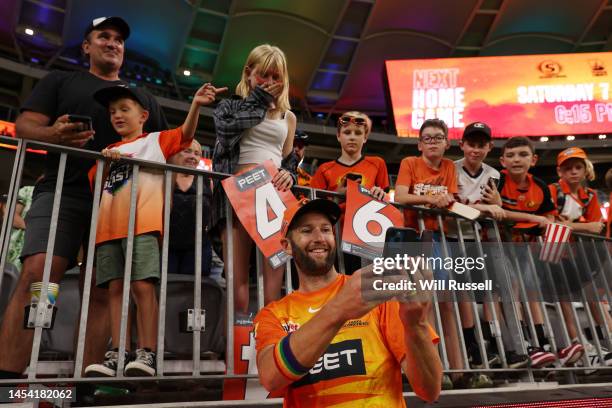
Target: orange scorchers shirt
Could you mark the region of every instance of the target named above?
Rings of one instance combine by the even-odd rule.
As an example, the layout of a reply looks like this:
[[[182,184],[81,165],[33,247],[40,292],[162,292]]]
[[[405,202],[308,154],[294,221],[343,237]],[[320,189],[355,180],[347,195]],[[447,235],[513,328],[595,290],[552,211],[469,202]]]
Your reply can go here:
[[[564,180],[560,179],[558,183],[549,184],[549,188],[552,200],[559,214],[565,216],[572,222],[583,222],[588,223],[601,221],[602,216],[596,191],[590,188],[579,187],[577,196],[571,194],[569,186]]]
[[[112,162],[107,177],[104,182],[100,205],[96,237],[96,244],[108,241],[127,237],[132,179],[132,166],[122,162]],[[137,186],[137,199],[135,235],[154,232],[161,232],[163,228],[163,207],[164,199],[163,194],[164,178],[163,173],[141,166]],[[175,129],[145,134],[133,140],[126,142],[119,142],[106,147],[119,150],[121,154],[134,158],[165,163],[167,158],[179,152],[190,145],[191,141],[181,144],[182,132],[180,127]],[[96,168],[95,165],[89,173],[91,183],[95,179]]]
[[[411,156],[403,159],[401,163],[396,183],[396,186],[401,185],[409,187],[409,193],[420,196],[446,194],[458,194],[456,170],[453,161],[443,158],[437,170],[430,167],[421,156]],[[410,210],[405,210],[405,225],[419,230],[418,223],[417,212]],[[425,229],[437,231],[439,228],[437,217],[429,216],[424,216]]]
[[[551,198],[550,192],[547,185],[543,181],[527,172],[528,187],[521,190],[508,174],[507,170],[502,170],[501,174],[499,191],[502,201],[502,208],[508,210],[528,213],[543,216],[558,214]],[[523,222],[519,222],[514,225],[514,230],[534,235],[539,233],[536,223]]]
[[[382,158],[374,156],[365,156],[352,165],[345,165],[337,160],[324,163],[317,169],[310,182],[310,187],[320,189],[331,191],[335,191],[342,182],[342,178],[348,173],[354,173],[362,176],[361,186],[370,189],[375,186],[385,189],[389,188],[389,179],[386,164]]]
[[[399,316],[399,303],[395,301],[381,304],[359,319],[347,321],[333,339],[325,352],[305,376],[284,388],[284,407],[351,407],[405,407],[402,391],[402,376],[400,364],[405,355],[405,350],[403,326]],[[269,304],[259,312],[255,319],[255,330],[256,348],[258,352],[270,345],[275,345],[287,334],[297,330],[314,316],[338,291],[349,277],[345,275],[338,275],[335,281],[326,287],[314,292],[306,293],[294,292],[280,300]],[[432,342],[437,343],[440,338],[430,327]]]

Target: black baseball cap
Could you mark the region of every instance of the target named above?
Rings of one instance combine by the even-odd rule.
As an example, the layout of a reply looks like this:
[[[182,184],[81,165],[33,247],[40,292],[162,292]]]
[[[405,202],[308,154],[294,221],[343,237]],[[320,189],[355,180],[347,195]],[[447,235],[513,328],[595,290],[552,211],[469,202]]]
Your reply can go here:
[[[114,101],[120,98],[125,97],[132,99],[139,103],[143,109],[147,109],[146,107],[144,94],[139,89],[130,87],[123,84],[116,85],[102,88],[95,92],[93,96],[95,100],[106,108],[108,108],[111,101]]]
[[[309,139],[309,135],[305,132],[300,130],[296,130],[294,138],[294,144],[301,144],[306,146],[309,144],[308,139]]]
[[[474,122],[465,127],[462,138],[465,139],[471,135],[475,134],[479,134],[484,135],[486,140],[491,141],[491,129],[486,123],[482,122]]]
[[[112,27],[116,28],[120,32],[122,36],[124,41],[127,40],[130,34],[130,30],[129,26],[125,20],[119,17],[114,16],[112,17],[100,17],[93,19],[87,27],[83,37],[87,37],[88,34],[94,30],[98,30],[107,27]]]
[[[285,237],[291,228],[294,221],[296,220],[302,215],[309,212],[318,212],[323,214],[328,217],[332,225],[335,225],[341,216],[341,209],[336,203],[328,199],[317,199],[311,200],[307,198],[303,198],[292,206],[286,208],[281,226],[281,233],[282,237]]]

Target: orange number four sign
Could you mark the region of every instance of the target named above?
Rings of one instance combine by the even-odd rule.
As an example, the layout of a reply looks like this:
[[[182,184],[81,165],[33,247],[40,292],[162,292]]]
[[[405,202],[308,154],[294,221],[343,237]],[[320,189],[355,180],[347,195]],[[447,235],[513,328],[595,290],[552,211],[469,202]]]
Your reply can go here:
[[[271,180],[278,171],[270,160],[260,165],[223,180],[222,184],[229,200],[234,210],[245,229],[274,269],[287,261],[288,256],[284,251],[280,243],[280,232],[284,211],[289,206],[294,205],[297,201],[291,191],[280,192],[272,185]]]

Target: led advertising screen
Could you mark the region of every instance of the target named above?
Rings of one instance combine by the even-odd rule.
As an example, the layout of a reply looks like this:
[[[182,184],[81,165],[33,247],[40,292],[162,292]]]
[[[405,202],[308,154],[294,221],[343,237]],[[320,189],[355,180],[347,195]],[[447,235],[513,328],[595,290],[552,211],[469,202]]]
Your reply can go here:
[[[428,118],[441,118],[448,124],[450,138],[460,138],[464,126],[474,121],[483,121],[490,125],[494,137],[567,135],[608,133],[612,127],[612,107],[610,83],[612,72],[612,53],[594,53],[435,59],[419,60],[386,60],[386,72],[395,126],[399,136],[416,137],[423,121]]]

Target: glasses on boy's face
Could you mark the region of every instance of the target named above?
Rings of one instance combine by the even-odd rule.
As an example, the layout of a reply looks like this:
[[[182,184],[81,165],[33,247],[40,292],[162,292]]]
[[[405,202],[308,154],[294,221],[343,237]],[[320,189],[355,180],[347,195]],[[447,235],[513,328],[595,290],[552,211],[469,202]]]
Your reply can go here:
[[[421,136],[420,141],[426,144],[437,144],[442,142],[446,140],[446,137],[443,135],[438,135],[434,136]]]
[[[366,126],[367,122],[365,118],[360,117],[346,116],[341,116],[338,120],[338,125],[341,126],[346,126],[351,123],[352,123],[357,126]]]

